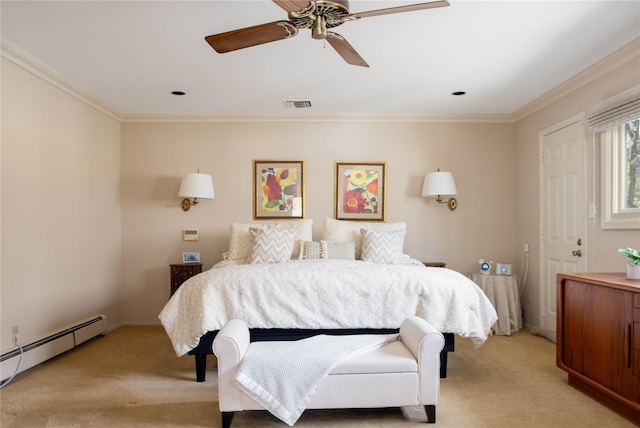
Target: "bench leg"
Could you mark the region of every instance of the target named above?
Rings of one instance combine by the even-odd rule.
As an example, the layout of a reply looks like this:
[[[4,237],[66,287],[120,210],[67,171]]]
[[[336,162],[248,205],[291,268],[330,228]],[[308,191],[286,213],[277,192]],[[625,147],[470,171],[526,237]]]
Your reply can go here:
[[[194,354],[196,370],[196,374],[197,382],[204,382],[206,377],[206,361],[207,357],[206,354]]]
[[[426,405],[424,406],[426,413],[427,419],[427,423],[435,423],[436,421],[436,406],[434,405]]]
[[[443,350],[440,354],[440,378],[446,378],[447,376],[448,351]]]
[[[222,412],[222,427],[225,428],[229,428],[231,424],[231,422],[233,418],[234,412]]]

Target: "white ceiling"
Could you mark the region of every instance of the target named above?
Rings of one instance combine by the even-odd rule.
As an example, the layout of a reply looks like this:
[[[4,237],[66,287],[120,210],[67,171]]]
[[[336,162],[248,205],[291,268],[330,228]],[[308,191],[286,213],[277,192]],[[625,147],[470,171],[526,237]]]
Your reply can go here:
[[[214,115],[338,115],[510,114],[640,36],[640,1],[450,1],[450,7],[366,18],[339,26],[333,30],[345,37],[369,64],[370,68],[348,65],[326,42],[312,39],[309,30],[302,30],[297,37],[225,54],[217,54],[203,39],[207,35],[288,18],[284,10],[270,0],[196,1],[0,1],[1,35],[5,46],[14,46],[61,74],[66,80],[125,114]],[[355,12],[422,2],[351,0],[350,12]],[[283,99],[312,99],[313,109],[293,110],[284,107]],[[467,96],[451,96],[454,91],[467,91]],[[175,90],[187,92],[183,97],[171,95]]]

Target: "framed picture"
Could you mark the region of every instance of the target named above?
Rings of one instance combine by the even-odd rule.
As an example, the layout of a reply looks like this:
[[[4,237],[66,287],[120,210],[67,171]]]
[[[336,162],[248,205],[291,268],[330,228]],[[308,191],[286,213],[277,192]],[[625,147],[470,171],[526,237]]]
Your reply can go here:
[[[199,263],[200,261],[200,253],[198,252],[184,252],[183,255],[183,263]]]
[[[335,162],[335,190],[334,213],[336,219],[346,220],[385,221],[386,209],[386,163],[382,162]]]
[[[304,181],[305,177],[304,160],[253,160],[253,197],[254,219],[304,219],[305,209],[304,203],[305,191]]]

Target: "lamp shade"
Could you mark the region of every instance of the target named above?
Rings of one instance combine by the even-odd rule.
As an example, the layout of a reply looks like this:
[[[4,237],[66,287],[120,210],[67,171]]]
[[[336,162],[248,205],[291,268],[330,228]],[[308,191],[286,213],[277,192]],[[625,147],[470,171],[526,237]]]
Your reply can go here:
[[[458,194],[453,176],[451,172],[441,172],[439,171],[426,174],[424,181],[422,193],[422,197],[452,196]]]
[[[215,198],[213,183],[211,175],[196,173],[188,173],[183,178],[178,197],[192,198],[213,199]]]

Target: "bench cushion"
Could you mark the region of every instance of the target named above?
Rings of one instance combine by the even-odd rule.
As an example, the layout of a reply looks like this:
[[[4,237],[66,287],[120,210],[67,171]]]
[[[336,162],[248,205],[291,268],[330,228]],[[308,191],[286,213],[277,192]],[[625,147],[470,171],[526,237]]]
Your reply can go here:
[[[342,361],[334,367],[330,374],[358,374],[381,373],[417,373],[418,369],[417,361],[413,355],[401,341],[397,340],[381,347]],[[250,344],[245,356],[263,350],[282,344],[287,344],[287,342],[273,341],[267,342],[254,342]]]

